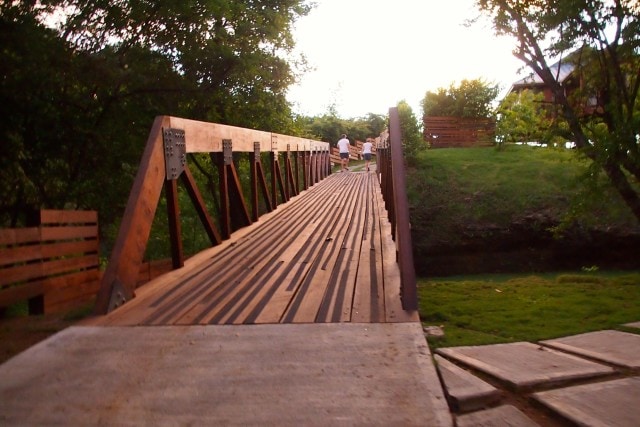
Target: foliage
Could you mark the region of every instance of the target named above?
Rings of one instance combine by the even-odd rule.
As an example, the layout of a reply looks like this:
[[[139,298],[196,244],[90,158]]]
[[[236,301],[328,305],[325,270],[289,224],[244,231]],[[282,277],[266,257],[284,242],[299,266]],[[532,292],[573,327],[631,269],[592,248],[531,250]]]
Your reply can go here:
[[[427,91],[422,101],[422,109],[425,116],[448,116],[468,118],[487,118],[493,116],[493,111],[492,104],[498,94],[499,88],[497,84],[491,84],[481,79],[463,80],[457,88],[452,83],[448,89],[440,88],[435,92]]]
[[[369,112],[367,116],[360,118],[344,119],[337,117],[334,111],[317,117],[298,117],[296,122],[299,126],[298,135],[317,139],[335,144],[343,133],[347,134],[349,139],[353,141],[365,141],[367,138],[379,136],[386,127],[386,117]]]
[[[615,329],[626,323],[637,321],[637,307],[640,302],[640,274],[599,272],[597,276],[586,274],[556,275],[519,277],[505,276],[445,278],[418,281],[420,315],[424,324],[442,326],[446,335],[440,339],[429,338],[429,344],[434,348],[467,345],[481,345],[508,342],[544,340],[604,329]]]
[[[540,92],[536,93],[530,90],[509,93],[502,101],[497,110],[496,136],[500,147],[507,143],[522,142],[536,142],[544,145],[557,146],[563,146],[567,139],[562,137],[563,133],[558,128],[564,129],[566,134],[566,122],[561,117],[557,117],[550,113],[544,101],[544,94]]]
[[[122,213],[150,126],[156,115],[171,115],[293,134],[295,130],[285,90],[305,68],[304,58],[290,56],[293,45],[291,26],[298,17],[306,14],[310,8],[301,0],[150,2],[118,2],[54,0],[45,2],[1,2],[0,7],[0,71],[4,77],[0,84],[0,138],[6,148],[0,155],[0,225],[17,226],[29,211],[41,208],[68,208],[97,209],[100,213],[101,230],[111,230]],[[52,29],[53,11],[64,18]]]
[[[403,100],[398,103],[397,106],[401,132],[402,136],[403,149],[404,155],[409,163],[411,165],[419,152],[424,151],[427,147],[421,133],[420,127],[412,109],[407,102]]]
[[[140,152],[136,142],[145,140],[152,108],[163,108],[164,103],[154,102],[146,92],[151,84],[143,77],[153,75],[154,81],[161,81],[166,75],[166,63],[156,55],[132,50],[128,55],[133,65],[126,69],[117,65],[107,51],[93,55],[80,54],[72,50],[50,30],[43,27],[28,17],[1,16],[0,33],[3,38],[2,67],[5,78],[0,85],[0,96],[3,120],[0,124],[1,135],[11,149],[2,154],[2,193],[0,211],[3,223],[15,225],[21,215],[34,208],[74,208],[97,209],[101,212],[101,221],[113,219],[114,200],[121,200],[130,184],[131,174]],[[129,95],[139,91],[138,97]]]
[[[638,98],[640,87],[640,56],[637,49],[640,44],[640,8],[631,0],[600,1],[556,1],[542,2],[530,0],[477,0],[478,8],[492,17],[496,33],[511,35],[518,41],[513,54],[539,76],[551,92],[558,111],[566,121],[571,139],[581,153],[593,162],[593,167],[602,169],[636,217],[640,222],[640,102]],[[569,93],[550,68],[546,58],[557,58],[574,66],[572,81],[577,82],[575,93]]]

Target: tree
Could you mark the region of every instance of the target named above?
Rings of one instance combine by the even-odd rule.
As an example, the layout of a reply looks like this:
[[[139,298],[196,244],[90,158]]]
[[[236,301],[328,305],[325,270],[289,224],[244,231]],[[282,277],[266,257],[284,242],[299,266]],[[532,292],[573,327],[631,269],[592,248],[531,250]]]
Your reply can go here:
[[[487,118],[492,116],[493,112],[492,104],[498,94],[499,89],[497,84],[490,84],[481,79],[474,80],[463,80],[457,88],[452,83],[448,89],[440,88],[435,92],[428,91],[422,101],[422,108],[425,116],[449,116],[467,118]]]
[[[0,224],[15,225],[26,212],[40,208],[84,208],[99,210],[103,230],[120,217],[151,124],[155,115],[171,115],[286,133],[294,126],[285,92],[297,73],[304,69],[304,59],[288,55],[293,46],[291,27],[296,18],[307,13],[310,8],[301,0],[219,0],[179,2],[162,0],[154,2],[135,1],[107,2],[95,0],[52,0],[44,2],[0,2],[0,70],[4,77],[0,84],[0,138],[5,148],[0,154]],[[58,28],[51,28],[50,18],[56,10],[64,16]]]
[[[64,29],[66,38],[85,50],[93,52],[115,43],[120,52],[136,46],[142,46],[172,61],[174,70],[180,73],[191,85],[184,92],[186,102],[182,105],[190,118],[254,128],[268,128],[283,133],[291,124],[291,111],[285,96],[286,89],[295,81],[296,72],[306,69],[305,58],[292,56],[294,42],[291,30],[293,23],[298,17],[306,15],[311,7],[301,0],[199,0],[180,2],[164,0],[154,2],[130,1],[115,4],[98,0],[59,0],[64,10],[72,10]]]
[[[367,128],[368,136],[373,137],[377,137],[385,130],[387,126],[386,122],[387,122],[386,116],[372,113],[368,113],[364,120],[367,124]]]
[[[349,139],[363,141],[370,137],[378,137],[386,127],[386,117],[372,113],[367,114],[364,118],[360,118],[342,119],[336,115],[335,110],[331,110],[322,116],[312,117],[298,117],[296,120],[297,126],[296,135],[318,139],[335,145],[341,134],[346,133]]]
[[[544,2],[529,0],[477,0],[479,9],[492,17],[495,33],[513,36],[518,41],[513,54],[538,75],[551,90],[555,104],[568,125],[568,131],[579,152],[591,160],[595,168],[603,171],[640,222],[640,103],[638,96],[640,85],[640,8],[637,2],[629,0],[557,0]],[[547,58],[566,60],[568,53],[581,88],[570,96],[551,70]]]
[[[426,149],[426,144],[422,137],[418,121],[414,114],[412,109],[406,101],[402,100],[397,105],[399,119],[403,145],[403,152],[409,163],[412,163],[418,153]]]
[[[497,110],[496,138],[500,148],[506,143],[521,142],[536,142],[549,145],[565,144],[566,139],[560,136],[559,128],[566,130],[566,122],[561,118],[555,117],[544,102],[544,95],[540,92],[536,93],[528,89],[520,92],[513,92],[507,95],[500,104]]]

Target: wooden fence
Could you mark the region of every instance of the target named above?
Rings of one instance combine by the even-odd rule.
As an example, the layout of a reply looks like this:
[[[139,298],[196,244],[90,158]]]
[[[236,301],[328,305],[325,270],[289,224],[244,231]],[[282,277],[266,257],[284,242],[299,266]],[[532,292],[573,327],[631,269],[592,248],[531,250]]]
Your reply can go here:
[[[60,311],[72,308],[95,297],[100,284],[98,225],[98,216],[96,211],[71,211],[41,210],[37,226],[22,228],[0,229],[0,311],[7,307],[22,301],[28,301],[30,314],[40,314]]]
[[[362,147],[365,142],[356,140],[355,145],[350,145],[350,160],[360,160],[363,158],[362,151]],[[340,164],[339,148],[332,146],[330,156],[330,161],[334,164]],[[376,148],[380,139],[378,136],[373,142],[372,150],[372,154],[375,155],[376,153]]]
[[[431,148],[469,147],[480,146],[492,146],[495,133],[495,120],[487,118],[467,118],[436,116],[424,116],[424,129],[423,133],[424,139]]]
[[[173,262],[171,258],[165,258],[167,259],[153,260],[144,262],[141,264],[136,283],[136,288],[150,281],[159,276],[169,272],[173,270]]]

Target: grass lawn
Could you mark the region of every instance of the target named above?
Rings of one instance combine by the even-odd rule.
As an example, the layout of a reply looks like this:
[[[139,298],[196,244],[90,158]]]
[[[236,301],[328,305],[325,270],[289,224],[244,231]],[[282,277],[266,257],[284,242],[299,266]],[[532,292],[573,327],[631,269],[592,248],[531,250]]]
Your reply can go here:
[[[442,326],[445,334],[443,338],[429,338],[429,343],[432,348],[524,341],[535,341],[606,329],[630,330],[620,326],[625,323],[640,321],[640,272],[588,272],[577,274],[550,274],[526,276],[508,275],[498,275],[418,279],[419,309],[423,325]]]
[[[419,247],[429,247],[438,242],[453,246],[464,237],[468,229],[478,230],[498,228],[505,229],[531,215],[554,218],[559,221],[564,218],[572,218],[584,227],[595,225],[602,229],[610,227],[624,227],[635,228],[639,225],[630,210],[601,174],[587,174],[589,163],[580,159],[573,151],[522,146],[510,146],[501,151],[491,148],[446,149],[428,150],[420,154],[415,166],[408,171],[407,191],[411,207],[412,227],[415,231],[413,244]],[[593,181],[584,179],[586,175],[599,177]]]

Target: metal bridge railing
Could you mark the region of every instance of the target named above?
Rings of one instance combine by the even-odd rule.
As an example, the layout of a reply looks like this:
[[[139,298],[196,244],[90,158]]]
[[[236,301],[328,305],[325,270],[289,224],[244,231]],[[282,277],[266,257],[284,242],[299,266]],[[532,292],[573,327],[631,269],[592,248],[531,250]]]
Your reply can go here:
[[[377,149],[377,166],[380,172],[380,185],[391,225],[393,239],[396,243],[396,256],[401,276],[401,296],[403,308],[407,310],[417,310],[417,292],[415,270],[413,258],[408,200],[406,190],[405,170],[403,157],[401,127],[397,108],[393,107],[389,111],[389,132],[386,138],[382,138]]]

